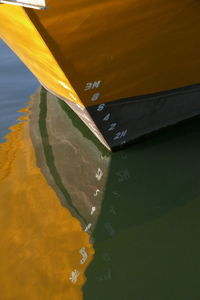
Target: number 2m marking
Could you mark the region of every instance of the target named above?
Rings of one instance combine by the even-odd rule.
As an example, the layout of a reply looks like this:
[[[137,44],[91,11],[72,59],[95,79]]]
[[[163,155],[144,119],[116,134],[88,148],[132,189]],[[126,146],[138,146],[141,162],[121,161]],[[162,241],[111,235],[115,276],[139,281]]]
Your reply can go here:
[[[117,132],[113,139],[113,140],[117,140],[121,138],[126,136],[128,131],[127,128],[126,130]]]

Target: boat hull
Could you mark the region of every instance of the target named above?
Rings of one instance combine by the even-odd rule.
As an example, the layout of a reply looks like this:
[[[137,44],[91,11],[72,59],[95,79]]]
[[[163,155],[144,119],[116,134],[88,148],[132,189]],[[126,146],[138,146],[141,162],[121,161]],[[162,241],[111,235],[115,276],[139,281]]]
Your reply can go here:
[[[165,3],[160,0],[125,1],[104,1],[100,3],[96,0],[83,1],[48,0],[46,10],[36,11],[26,8],[1,5],[0,14],[2,25],[0,33],[2,37],[24,62],[46,88],[70,105],[107,148],[116,149],[138,139],[139,137],[151,132],[199,114],[199,105],[198,86],[200,82],[200,41],[198,37],[200,33],[200,3],[189,0],[185,0],[180,3],[170,0]],[[99,113],[100,106],[106,108]]]

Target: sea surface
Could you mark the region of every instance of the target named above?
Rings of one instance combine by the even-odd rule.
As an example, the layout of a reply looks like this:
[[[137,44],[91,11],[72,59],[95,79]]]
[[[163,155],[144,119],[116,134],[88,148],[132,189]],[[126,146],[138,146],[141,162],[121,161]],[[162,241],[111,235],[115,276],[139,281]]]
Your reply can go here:
[[[70,300],[200,300],[200,118],[195,119],[171,128],[127,149],[111,154],[102,146],[65,103],[55,97],[45,90],[5,44],[0,40],[0,228],[0,300],[41,300],[45,299]]]

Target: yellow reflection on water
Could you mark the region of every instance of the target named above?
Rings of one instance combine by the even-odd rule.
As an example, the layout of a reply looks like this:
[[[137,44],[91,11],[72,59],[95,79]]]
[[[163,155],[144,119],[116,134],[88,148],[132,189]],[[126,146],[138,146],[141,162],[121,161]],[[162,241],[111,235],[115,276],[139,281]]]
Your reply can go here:
[[[81,289],[86,279],[84,275],[84,271],[92,259],[93,249],[89,241],[89,235],[83,231],[78,220],[73,217],[67,209],[61,206],[54,191],[47,183],[40,170],[36,165],[35,154],[29,134],[29,123],[26,116],[22,118],[26,121],[18,124],[12,127],[12,131],[7,137],[7,142],[0,145],[0,238],[0,299],[68,299],[70,300],[83,298]],[[89,258],[84,263],[80,263],[82,256],[80,251],[84,247]],[[72,282],[73,271],[78,271],[77,281]]]

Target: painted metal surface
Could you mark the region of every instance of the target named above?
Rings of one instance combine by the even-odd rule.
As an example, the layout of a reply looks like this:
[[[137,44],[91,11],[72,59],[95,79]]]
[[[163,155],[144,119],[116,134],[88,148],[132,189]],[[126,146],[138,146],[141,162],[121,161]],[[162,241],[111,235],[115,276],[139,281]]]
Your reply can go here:
[[[56,59],[60,62],[63,70],[85,106],[94,105],[124,98],[153,93],[195,84],[200,82],[200,60],[199,55],[200,43],[199,39],[200,27],[200,2],[189,0],[178,1],[146,0],[139,1],[127,0],[123,1],[117,0],[105,0],[100,2],[96,0],[83,1],[77,0],[66,1],[62,0],[58,2],[50,0],[46,3],[50,8],[45,11],[29,11],[29,15],[47,42]]]
[[[96,0],[79,0],[59,1],[47,0],[48,9],[42,11],[6,5],[1,5],[0,10],[1,26],[0,35],[25,63],[46,88],[69,104],[107,148],[115,148],[130,142],[142,134],[135,129],[144,125],[143,134],[159,129],[159,124],[163,127],[177,122],[197,114],[194,110],[199,110],[198,98],[199,93],[194,97],[187,94],[174,99],[174,103],[170,102],[168,97],[164,100],[157,97],[152,100],[152,94],[169,91],[200,84],[200,42],[199,38],[200,30],[200,3],[192,0],[173,1],[151,0],[132,1],[106,0],[100,3]],[[108,103],[109,110],[100,123],[96,109],[100,109]],[[140,104],[142,94],[148,96],[148,105]],[[163,107],[160,111],[160,116],[157,115],[157,108],[162,106],[167,108],[166,113]],[[135,98],[140,96],[139,105],[135,105]],[[152,114],[152,124],[148,123],[150,114]],[[184,115],[178,109],[183,105]],[[113,102],[118,102],[118,106],[111,106]],[[158,122],[154,125],[154,113]],[[171,119],[170,108],[175,116]],[[110,127],[104,128],[108,122]],[[115,133],[114,138],[111,133]],[[112,137],[112,142],[108,136]],[[146,115],[147,119],[143,122]]]
[[[173,90],[166,92],[158,93],[146,96],[134,97],[130,99],[122,99],[120,100],[89,107],[87,110],[90,116],[95,122],[97,129],[101,132],[110,149],[114,151],[124,148],[124,146],[129,145],[137,141],[142,139],[148,135],[170,126],[174,125],[180,122],[194,117],[200,115],[200,85],[196,85]]]
[[[56,94],[67,98],[72,101],[82,104],[80,100],[52,53],[36,28],[29,18],[27,14],[26,10],[31,10],[20,7],[10,5],[2,4],[0,7],[0,14],[1,22],[0,35],[3,39],[10,47],[29,68],[32,72],[44,85],[52,88]]]
[[[200,60],[199,55],[200,43],[199,39],[200,27],[200,2],[191,0],[173,1],[151,0],[134,1],[130,0],[120,1],[106,0],[100,2],[96,0],[82,1],[67,1],[63,0],[57,1],[47,0],[48,9],[43,11],[27,10],[23,13],[15,7],[11,13],[11,8],[1,6],[0,15],[2,22],[1,35],[21,57],[22,50],[19,45],[23,43],[23,48],[31,48],[31,54],[28,58],[23,55],[24,62],[32,69],[33,61],[35,66],[34,71],[35,75],[43,82],[45,77],[45,85],[61,97],[65,86],[65,81],[60,80],[55,67],[51,63],[51,67],[57,77],[53,82],[44,74],[46,53],[49,51],[75,90],[84,107],[135,96],[163,91],[199,83],[200,79]],[[35,49],[35,40],[24,25],[27,21],[35,27],[38,34],[37,41],[38,45],[45,44],[46,48],[40,58],[37,57]],[[13,28],[12,32],[9,27],[10,22],[14,28],[20,26],[24,33],[19,36]],[[50,70],[47,68],[46,73],[51,74]],[[70,98],[70,100],[75,102],[78,100]],[[65,97],[69,99],[66,90]]]

